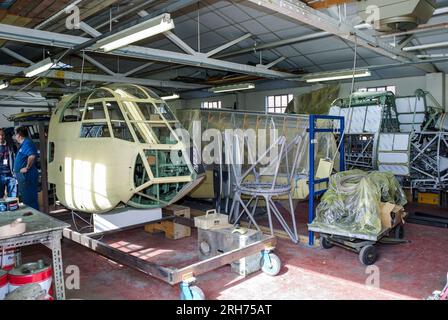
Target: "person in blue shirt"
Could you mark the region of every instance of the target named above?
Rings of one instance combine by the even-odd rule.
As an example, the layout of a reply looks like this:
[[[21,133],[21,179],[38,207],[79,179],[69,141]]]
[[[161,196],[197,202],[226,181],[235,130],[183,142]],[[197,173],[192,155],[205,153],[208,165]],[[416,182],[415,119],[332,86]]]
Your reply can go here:
[[[8,143],[7,144],[5,133],[3,129],[0,129],[0,198],[3,198],[5,195],[5,188],[6,190],[6,197],[17,197],[17,182],[12,173],[13,169],[13,158],[14,154],[12,149]]]
[[[18,183],[18,192],[21,199],[24,204],[37,210],[39,210],[38,199],[38,177],[39,179],[38,170],[36,164],[36,160],[38,155],[36,146],[28,136],[28,131],[26,127],[18,127],[16,130],[16,139],[20,146],[14,162],[14,173]]]

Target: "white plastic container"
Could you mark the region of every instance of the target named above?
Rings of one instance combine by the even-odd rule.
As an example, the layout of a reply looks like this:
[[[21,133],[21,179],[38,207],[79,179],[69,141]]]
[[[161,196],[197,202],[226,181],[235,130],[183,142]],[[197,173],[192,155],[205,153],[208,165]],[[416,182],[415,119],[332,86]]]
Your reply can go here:
[[[14,268],[17,260],[16,260],[19,253],[19,249],[12,249],[8,250],[5,250],[3,255],[1,250],[0,252],[0,269],[2,269],[6,271],[8,271]]]

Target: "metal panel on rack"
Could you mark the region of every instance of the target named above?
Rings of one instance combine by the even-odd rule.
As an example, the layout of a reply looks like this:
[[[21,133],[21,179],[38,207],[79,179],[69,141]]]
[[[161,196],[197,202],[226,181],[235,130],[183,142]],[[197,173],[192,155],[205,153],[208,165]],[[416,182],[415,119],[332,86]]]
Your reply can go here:
[[[378,167],[379,171],[389,171],[397,175],[404,175],[406,176],[410,174],[410,134],[402,133],[384,133],[379,135],[378,154]]]
[[[365,125],[364,130],[367,133],[376,133],[380,130],[381,126],[383,109],[382,107],[376,105],[374,106],[369,106],[367,110],[366,121]]]

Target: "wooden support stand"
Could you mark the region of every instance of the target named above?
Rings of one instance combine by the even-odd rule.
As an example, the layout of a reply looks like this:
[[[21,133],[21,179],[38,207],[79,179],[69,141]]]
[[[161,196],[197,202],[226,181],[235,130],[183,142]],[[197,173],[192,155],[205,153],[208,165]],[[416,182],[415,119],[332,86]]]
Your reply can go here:
[[[175,240],[191,236],[191,228],[187,226],[176,223],[175,222],[166,220],[159,222],[145,225],[145,231],[149,233],[164,232],[166,237],[167,238]],[[190,209],[191,208],[177,205],[171,205],[162,209],[163,214],[172,215],[177,217],[190,218]]]

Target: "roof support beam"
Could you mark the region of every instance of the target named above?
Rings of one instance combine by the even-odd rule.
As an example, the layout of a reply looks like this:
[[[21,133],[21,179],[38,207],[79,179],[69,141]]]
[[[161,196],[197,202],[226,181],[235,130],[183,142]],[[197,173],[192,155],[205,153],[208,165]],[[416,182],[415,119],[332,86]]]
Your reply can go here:
[[[259,67],[263,67],[269,69],[273,67],[275,65],[285,60],[287,58],[282,56],[282,57],[279,58],[266,65],[261,65],[263,64],[256,65]]]
[[[176,45],[181,49],[187,53],[192,55],[196,55],[199,54],[186,43],[171,31],[166,31],[168,32],[164,32],[164,35]]]
[[[362,46],[370,49],[382,55],[393,59],[397,61],[407,62],[420,60],[415,55],[407,53],[384,42],[362,31],[355,29],[355,27],[345,22],[333,18],[323,13],[308,6],[301,1],[293,0],[247,0],[255,4],[269,9],[275,12],[278,12],[292,19],[315,27],[352,42],[355,42]],[[434,72],[435,68],[433,66],[423,65],[419,68],[423,68],[428,72]]]
[[[207,53],[206,54],[207,57],[210,57],[232,46],[252,36],[252,34],[248,33],[234,40],[227,43],[212,50]]]
[[[86,23],[82,21],[81,21],[79,25],[81,30],[82,30],[91,36],[95,38],[101,35],[101,33],[97,31],[97,30]]]
[[[57,70],[51,70],[42,75],[48,78],[80,81],[81,79],[84,81],[115,83],[132,83],[147,86],[186,89],[202,89],[208,86],[191,84],[175,81],[168,81],[134,78],[125,77],[120,75],[113,75],[115,76],[92,74],[86,73],[82,74],[73,72]],[[0,74],[11,76],[15,76],[21,72],[26,68],[3,65],[0,65]]]
[[[81,59],[84,57],[90,63],[96,67],[102,70],[108,74],[112,76],[116,76],[117,74],[112,71],[108,68],[93,58],[88,55],[84,53],[84,55],[80,54],[78,55]]]
[[[0,50],[4,53],[20,61],[30,65],[34,64],[34,62],[19,54],[14,51],[9,49],[5,47],[1,47]]]
[[[296,78],[296,75],[290,73],[282,72],[241,64],[209,58],[204,55],[199,55],[195,56],[187,54],[136,46],[128,46],[113,51],[107,54],[118,56],[170,63],[221,70],[275,79],[279,78],[283,79]],[[63,34],[20,27],[3,24],[0,24],[0,38],[15,41],[55,47],[72,48],[92,39],[82,37]],[[93,51],[92,48],[85,48],[86,51]]]
[[[154,62],[150,62],[143,64],[138,67],[136,67],[136,68],[129,71],[123,74],[125,76],[129,76],[136,73],[137,72],[138,72],[154,64]]]

